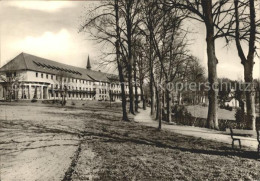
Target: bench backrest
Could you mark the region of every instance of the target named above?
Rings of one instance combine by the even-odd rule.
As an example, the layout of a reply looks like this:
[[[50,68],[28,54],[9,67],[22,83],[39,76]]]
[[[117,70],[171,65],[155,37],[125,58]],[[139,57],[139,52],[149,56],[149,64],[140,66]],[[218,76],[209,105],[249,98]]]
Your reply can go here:
[[[231,127],[230,128],[230,132],[232,140],[233,138],[233,131]]]

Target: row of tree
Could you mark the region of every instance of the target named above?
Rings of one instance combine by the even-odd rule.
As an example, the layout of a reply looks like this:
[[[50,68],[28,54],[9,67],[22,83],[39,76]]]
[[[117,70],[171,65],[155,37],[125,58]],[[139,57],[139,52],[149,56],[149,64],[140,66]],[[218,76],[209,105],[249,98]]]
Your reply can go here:
[[[134,115],[138,110],[138,96],[133,92],[137,92],[138,84],[140,85],[144,109],[146,100],[149,99],[151,107],[151,115],[156,114],[156,118],[159,119],[159,128],[161,128],[162,107],[165,102],[166,106],[166,119],[171,122],[171,108],[173,92],[162,86],[162,81],[167,85],[170,83],[174,83],[186,81],[199,81],[204,78],[204,71],[198,63],[198,60],[191,55],[187,49],[188,42],[187,37],[188,31],[184,28],[183,24],[188,18],[205,24],[206,30],[207,57],[208,59],[208,78],[209,86],[212,87],[218,83],[217,70],[218,61],[216,56],[215,45],[216,38],[225,38],[227,44],[235,42],[239,56],[244,67],[244,76],[245,82],[253,82],[253,74],[254,59],[256,51],[256,43],[259,39],[259,31],[260,21],[256,19],[256,5],[254,0],[152,0],[148,1],[142,0],[112,0],[110,1],[102,1],[95,8],[88,11],[86,21],[83,25],[81,31],[87,30],[97,42],[103,44],[104,52],[109,59],[116,63],[119,74],[120,82],[127,82],[129,86],[129,112]],[[207,96],[209,101],[207,123],[209,128],[218,129],[218,118],[217,114],[218,104],[218,89],[209,89]],[[246,92],[246,99],[247,113],[250,118],[249,128],[255,129],[255,118],[253,93],[253,86],[251,90]],[[126,102],[125,88],[123,83],[121,87],[122,97],[123,120],[128,120]],[[149,95],[144,93],[144,88],[143,86],[145,82],[149,83]],[[242,44],[247,45],[248,53],[249,54],[245,55]]]

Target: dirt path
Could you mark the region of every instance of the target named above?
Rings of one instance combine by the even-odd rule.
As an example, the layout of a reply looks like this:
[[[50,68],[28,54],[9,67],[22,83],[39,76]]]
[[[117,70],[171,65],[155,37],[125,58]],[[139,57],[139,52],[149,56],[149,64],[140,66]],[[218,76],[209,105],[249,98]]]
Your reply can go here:
[[[84,120],[72,115],[84,112],[81,110],[68,110],[65,108],[52,108],[41,106],[4,106],[0,105],[0,172],[0,180],[5,181],[18,181],[22,180],[31,181],[38,180],[47,181],[51,180],[55,181],[66,180],[71,180],[74,169],[79,156],[80,155],[82,138],[79,137],[80,132],[84,130]]]
[[[188,126],[172,125],[164,124],[163,122],[162,128],[173,132],[185,135],[197,137],[209,140],[212,140],[220,142],[225,143],[231,144],[232,141],[230,135],[227,135],[225,132],[212,130],[211,129]],[[147,110],[140,110],[140,113],[135,116],[134,120],[143,124],[147,126],[156,127],[158,127],[158,122],[151,118],[150,114],[150,110],[148,107]],[[253,150],[257,150],[258,143],[256,139],[254,138],[242,137],[238,137],[241,139],[242,145],[250,148]]]

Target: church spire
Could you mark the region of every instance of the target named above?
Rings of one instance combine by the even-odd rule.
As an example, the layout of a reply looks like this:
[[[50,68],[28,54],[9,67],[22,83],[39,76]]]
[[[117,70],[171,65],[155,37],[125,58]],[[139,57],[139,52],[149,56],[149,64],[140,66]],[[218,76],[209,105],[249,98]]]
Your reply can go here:
[[[88,55],[87,68],[87,69],[91,70],[91,67],[89,55]]]

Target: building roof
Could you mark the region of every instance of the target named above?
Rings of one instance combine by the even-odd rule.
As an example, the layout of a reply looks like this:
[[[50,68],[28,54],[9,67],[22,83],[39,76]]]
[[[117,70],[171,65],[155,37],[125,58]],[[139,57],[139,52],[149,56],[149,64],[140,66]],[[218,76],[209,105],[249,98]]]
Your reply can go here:
[[[107,74],[97,71],[82,68],[69,65],[50,60],[25,53],[21,53],[2,67],[0,68],[0,72],[8,71],[13,70],[29,70],[51,74],[55,74],[57,75],[66,73],[66,76],[79,79],[90,80],[100,81],[105,82],[109,82],[109,80],[107,76]]]

